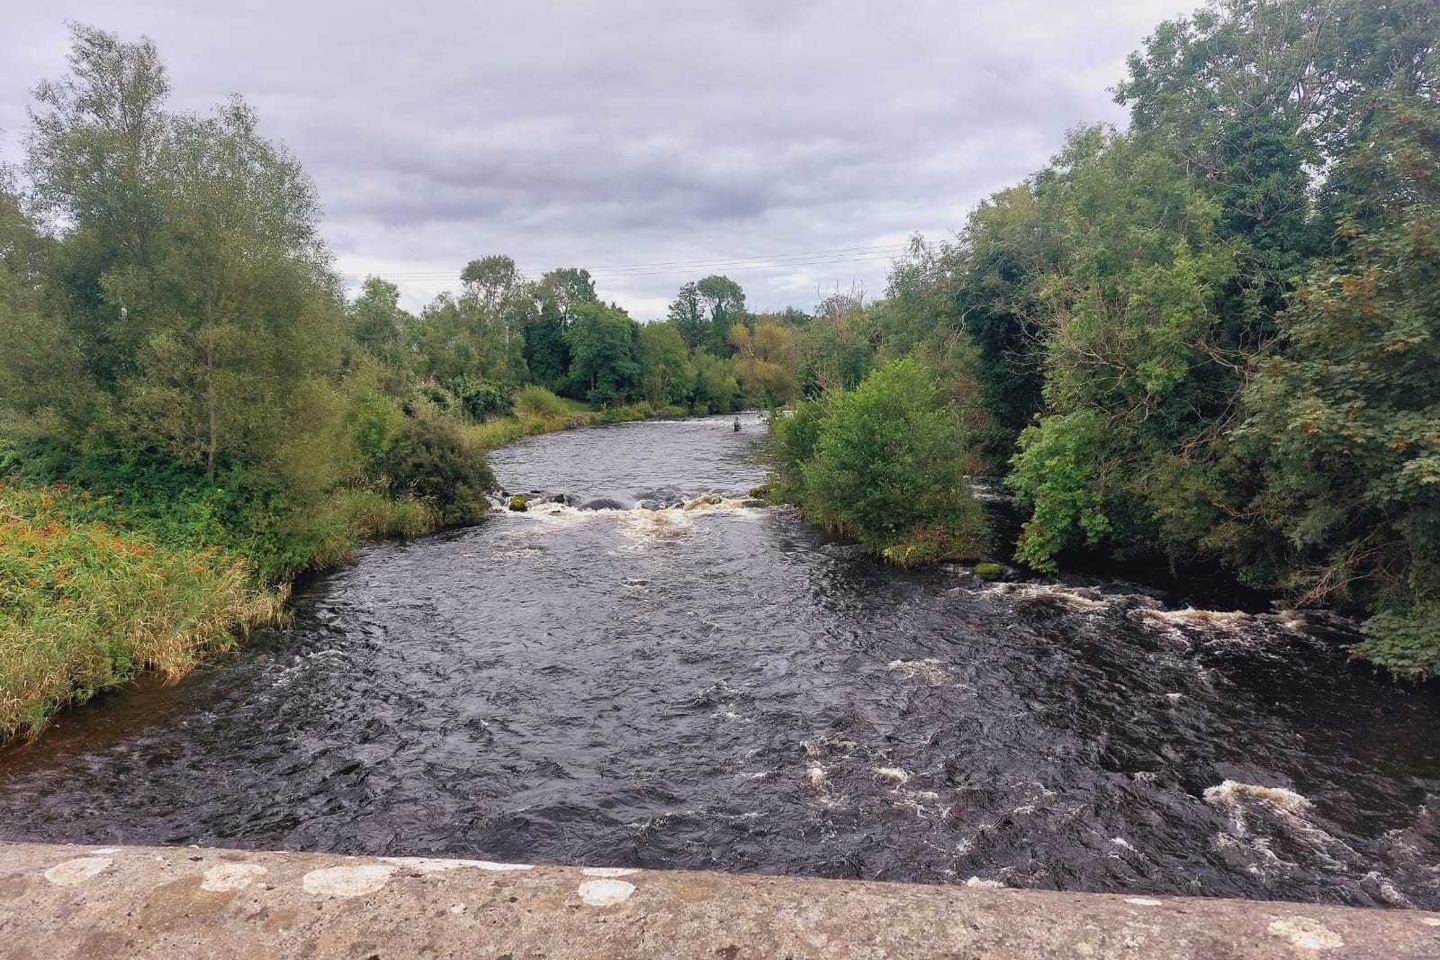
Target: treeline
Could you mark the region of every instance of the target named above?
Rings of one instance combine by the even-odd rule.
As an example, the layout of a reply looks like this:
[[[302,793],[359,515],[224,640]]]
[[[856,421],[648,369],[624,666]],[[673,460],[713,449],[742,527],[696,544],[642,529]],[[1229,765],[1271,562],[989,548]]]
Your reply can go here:
[[[1227,0],[1162,26],[1133,57],[1116,97],[1132,111],[1127,133],[1095,126],[1074,130],[1050,166],[981,203],[954,242],[917,249],[895,269],[885,301],[840,315],[829,336],[836,355],[854,356],[833,386],[853,388],[869,363],[914,354],[939,385],[971,385],[948,404],[964,450],[1007,481],[1029,513],[1015,558],[1037,570],[1053,570],[1081,551],[1168,564],[1179,571],[1210,563],[1304,606],[1330,604],[1362,613],[1366,638],[1354,651],[1406,677],[1440,676],[1440,57],[1440,8],[1428,0],[1376,4],[1365,0]],[[809,452],[802,443],[780,470],[803,481]]]
[[[655,413],[725,413],[746,407],[790,404],[797,394],[795,316],[747,313],[743,289],[728,277],[712,276],[682,286],[664,321],[641,324],[618,306],[601,302],[589,271],[579,268],[554,269],[535,280],[524,279],[509,256],[493,255],[472,262],[463,270],[460,294],[442,294],[415,316],[399,307],[399,289],[380,278],[369,278],[351,308],[356,338],[371,355],[412,376],[434,403],[475,418],[511,413],[519,396],[528,404],[544,404],[542,391],[600,407],[644,403]]]

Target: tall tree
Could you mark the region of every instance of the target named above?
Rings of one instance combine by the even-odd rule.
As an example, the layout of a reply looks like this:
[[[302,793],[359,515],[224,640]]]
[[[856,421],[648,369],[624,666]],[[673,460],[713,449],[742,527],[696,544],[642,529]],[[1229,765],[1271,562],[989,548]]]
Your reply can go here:
[[[685,341],[673,324],[660,322],[642,325],[640,329],[639,350],[642,385],[645,398],[654,404],[675,405],[688,403],[694,388],[695,369],[690,361]]]
[[[125,401],[136,435],[151,440],[177,459],[202,466],[212,479],[221,462],[256,462],[273,453],[317,409],[308,403],[312,385],[336,373],[342,333],[339,292],[318,228],[319,209],[312,184],[291,156],[259,135],[254,111],[236,98],[208,118],[176,117],[159,159],[163,237],[152,274],[134,269],[103,278],[106,301],[145,317],[146,329],[136,377],[125,382]]]
[[[684,338],[692,350],[704,348],[720,355],[728,355],[733,349],[729,340],[729,327],[746,319],[745,296],[742,288],[731,279],[718,275],[713,275],[696,282],[685,284],[669,307],[668,317]]]
[[[399,306],[400,293],[397,286],[378,277],[370,276],[364,281],[361,294],[350,304],[349,313],[352,337],[375,357],[392,366],[399,367],[408,361],[405,340],[416,319]]]
[[[537,307],[525,328],[524,356],[530,377],[555,392],[564,389],[570,365],[569,348],[566,335],[574,311],[580,304],[598,302],[593,281],[588,271],[578,268],[558,268],[548,272],[534,285],[533,294]]]
[[[108,276],[129,272],[152,276],[158,259],[163,222],[162,159],[170,127],[165,107],[169,86],[165,68],[150,40],[122,44],[117,37],[89,26],[71,25],[70,73],[62,79],[42,83],[34,90],[27,168],[40,208],[67,228],[66,242],[56,251],[58,280],[70,304],[70,323],[87,370],[107,387],[133,372],[144,334],[145,313],[138,288],[135,302],[127,311],[107,298],[102,282]]]
[[[1369,638],[1359,651],[1408,676],[1440,676],[1440,374],[1440,112],[1440,104],[1395,91],[1379,99],[1363,147],[1340,160],[1325,200],[1338,224],[1335,255],[1318,263],[1281,319],[1281,349],[1263,359],[1244,396],[1245,421],[1234,438],[1247,466],[1263,478],[1260,488],[1229,521],[1254,549],[1245,556],[1254,573],[1284,582],[1306,601],[1355,601],[1379,612],[1365,625]]]
[[[577,307],[567,333],[571,357],[571,390],[573,394],[593,403],[608,404],[623,402],[637,395],[641,370],[637,357],[638,325],[620,308],[597,303],[584,303]]]

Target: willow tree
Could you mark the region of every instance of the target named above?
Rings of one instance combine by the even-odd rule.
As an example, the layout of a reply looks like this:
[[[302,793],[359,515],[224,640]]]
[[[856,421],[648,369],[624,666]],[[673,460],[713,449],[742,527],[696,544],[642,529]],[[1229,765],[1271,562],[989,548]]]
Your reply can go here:
[[[135,372],[136,357],[146,334],[144,313],[123,310],[106,296],[104,278],[124,273],[152,275],[162,254],[164,159],[172,119],[164,107],[170,88],[164,64],[149,39],[123,44],[117,37],[88,26],[73,24],[68,76],[39,84],[33,94],[27,168],[37,205],[66,235],[56,254],[53,273],[67,301],[68,325],[76,338],[89,374],[109,388]],[[132,283],[137,298],[141,285]]]
[[[129,271],[103,278],[107,302],[145,318],[146,334],[138,357],[139,375],[125,384],[124,403],[136,434],[182,462],[197,464],[212,481],[220,464],[262,462],[313,413],[311,387],[336,372],[343,332],[338,293],[318,231],[318,206],[311,183],[288,153],[257,134],[255,113],[236,98],[207,118],[175,117],[163,148],[158,190],[163,221],[153,272]]]

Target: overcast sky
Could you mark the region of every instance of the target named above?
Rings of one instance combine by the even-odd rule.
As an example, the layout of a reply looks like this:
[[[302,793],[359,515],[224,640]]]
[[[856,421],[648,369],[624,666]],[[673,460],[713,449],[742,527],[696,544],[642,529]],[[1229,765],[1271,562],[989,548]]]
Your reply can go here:
[[[931,2],[732,0],[721,2],[371,2],[367,0],[12,0],[0,40],[0,156],[18,160],[30,88],[65,71],[66,18],[95,24],[129,39],[150,35],[170,67],[174,105],[200,111],[236,91],[256,106],[267,133],[286,142],[319,184],[327,236],[346,280],[374,272],[399,283],[412,307],[453,286],[465,261],[487,253],[508,252],[528,275],[566,264],[590,267],[602,293],[644,319],[660,315],[680,284],[715,271],[741,282],[753,309],[814,305],[818,291],[859,284],[881,294],[890,256],[908,234],[951,235],[977,201],[1044,164],[1071,125],[1124,118],[1106,90],[1124,76],[1124,58],[1161,21],[1190,11],[1199,0],[935,0]]]

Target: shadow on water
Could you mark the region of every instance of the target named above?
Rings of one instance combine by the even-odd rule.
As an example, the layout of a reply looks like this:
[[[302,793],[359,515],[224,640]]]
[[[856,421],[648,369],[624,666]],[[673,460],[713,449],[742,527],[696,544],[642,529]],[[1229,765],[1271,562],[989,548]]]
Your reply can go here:
[[[0,755],[0,838],[182,843],[394,854],[446,854],[601,865],[714,868],[833,876],[1440,907],[1440,689],[1394,685],[1343,656],[1352,628],[1339,618],[1185,608],[1158,591],[1100,578],[985,584],[959,569],[897,571],[815,533],[787,509],[754,507],[742,497],[763,475],[751,449],[759,427],[734,435],[728,418],[617,426],[535,438],[498,452],[494,468],[507,489],[613,500],[625,509],[586,510],[553,502],[436,538],[367,548],[352,566],[309,585],[297,599],[295,623],[171,687],[146,686],[65,715],[39,742]]]

